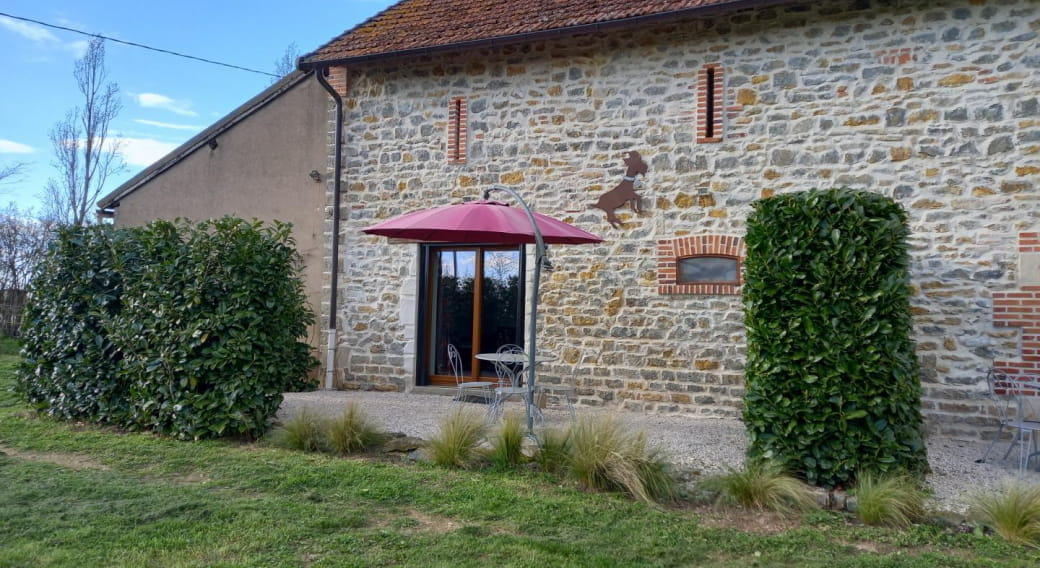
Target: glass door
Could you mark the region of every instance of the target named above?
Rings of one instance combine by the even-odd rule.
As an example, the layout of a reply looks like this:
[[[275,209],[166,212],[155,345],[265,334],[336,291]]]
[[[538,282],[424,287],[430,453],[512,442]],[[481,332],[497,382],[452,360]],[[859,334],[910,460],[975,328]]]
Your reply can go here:
[[[495,376],[493,364],[475,359],[475,354],[495,351],[503,344],[521,344],[523,316],[523,256],[520,247],[459,246],[429,245],[423,257],[427,265],[423,273],[428,275],[425,284],[425,338],[422,356],[423,365],[418,384],[454,385],[455,381],[447,355],[448,345],[454,345],[461,355],[463,377],[469,380]]]

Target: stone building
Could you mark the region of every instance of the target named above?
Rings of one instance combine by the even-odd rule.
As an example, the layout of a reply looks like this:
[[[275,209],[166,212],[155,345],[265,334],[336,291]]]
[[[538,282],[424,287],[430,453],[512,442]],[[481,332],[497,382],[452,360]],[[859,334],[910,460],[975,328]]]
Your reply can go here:
[[[489,246],[401,243],[362,234],[359,229],[401,213],[473,199],[493,183],[512,186],[538,211],[555,216],[606,239],[600,245],[551,247],[552,272],[543,285],[539,349],[559,356],[541,374],[548,383],[577,369],[579,398],[585,405],[619,405],[632,410],[732,417],[740,414],[745,349],[739,271],[745,222],[754,201],[777,193],[837,186],[875,191],[898,200],[911,215],[915,322],[927,427],[933,433],[974,438],[991,426],[983,376],[995,358],[1029,363],[1035,351],[1021,351],[1019,331],[994,322],[993,296],[1040,281],[1032,247],[1019,248],[1020,233],[1035,240],[1040,194],[1040,4],[1035,0],[850,0],[817,2],[723,1],[716,0],[497,2],[404,0],[304,57],[300,67],[325,74],[342,98],[342,175],[326,196],[326,267],[331,266],[334,192],[339,191],[335,383],[342,388],[420,391],[449,383],[442,348],[459,342],[474,376],[481,370],[472,353],[521,340],[526,253]],[[645,174],[632,175],[643,211],[619,207],[617,227],[593,204],[623,180],[632,151],[647,165]],[[329,163],[335,162],[335,113],[330,112]]]

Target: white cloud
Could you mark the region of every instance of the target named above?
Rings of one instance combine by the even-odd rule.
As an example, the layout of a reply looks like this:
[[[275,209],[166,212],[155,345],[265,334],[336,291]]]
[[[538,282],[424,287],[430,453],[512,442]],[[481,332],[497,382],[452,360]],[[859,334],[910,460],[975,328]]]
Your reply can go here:
[[[59,42],[58,38],[48,30],[38,25],[13,19],[5,16],[0,16],[0,26],[5,28],[26,38],[36,42]]]
[[[85,40],[80,40],[78,41],[74,41],[63,44],[64,48],[69,50],[78,58],[82,57],[86,54],[89,44],[89,42]]]
[[[177,124],[157,121],[142,119],[134,119],[134,122],[145,125],[161,128],[181,130],[201,131],[205,127],[200,125],[182,124]]]
[[[44,27],[28,22],[18,20],[4,16],[0,16],[0,27],[5,28],[49,50],[56,48],[69,51],[78,58],[83,56],[86,52],[88,44],[88,40],[79,40],[64,42]],[[47,59],[38,56],[32,59],[46,61]]]
[[[4,139],[0,139],[0,153],[8,153],[23,154],[34,153],[35,149],[30,146],[16,142]]]
[[[198,113],[190,109],[190,101],[178,101],[170,98],[164,95],[153,93],[143,93],[135,95],[139,105],[145,108],[156,108],[169,111],[182,116],[198,116]]]
[[[118,147],[118,152],[129,165],[138,166],[146,166],[150,165],[178,147],[180,143],[163,142],[158,140],[142,138],[119,137],[112,140]]]

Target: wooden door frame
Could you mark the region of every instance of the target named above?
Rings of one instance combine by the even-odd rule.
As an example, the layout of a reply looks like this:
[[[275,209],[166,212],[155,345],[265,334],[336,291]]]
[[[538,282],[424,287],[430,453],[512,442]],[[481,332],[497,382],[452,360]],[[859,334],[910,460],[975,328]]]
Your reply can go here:
[[[436,375],[430,370],[431,362],[435,360],[430,350],[433,339],[434,329],[432,319],[435,315],[433,305],[435,266],[431,261],[435,252],[443,249],[472,250],[477,251],[474,272],[474,300],[472,325],[473,331],[473,344],[470,355],[470,379],[475,380],[480,377],[480,363],[474,356],[479,352],[482,309],[484,251],[490,250],[519,251],[518,310],[517,341],[522,343],[526,298],[526,245],[506,245],[490,243],[432,243],[419,245],[419,277],[417,296],[420,300],[417,312],[416,341],[416,366],[415,385],[420,386],[455,385],[455,377],[448,375]]]

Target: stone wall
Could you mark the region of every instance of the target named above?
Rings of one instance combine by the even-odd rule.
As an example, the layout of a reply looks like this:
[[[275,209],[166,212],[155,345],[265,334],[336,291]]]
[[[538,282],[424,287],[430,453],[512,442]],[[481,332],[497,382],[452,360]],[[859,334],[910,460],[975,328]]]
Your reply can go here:
[[[346,101],[339,368],[341,387],[404,390],[413,386],[415,377],[417,246],[360,234],[361,227],[405,212],[475,198],[492,183],[514,186],[537,208],[606,238],[601,245],[551,247],[554,270],[543,285],[540,349],[563,356],[544,372],[546,382],[569,375],[577,357],[581,403],[655,412],[685,412],[706,416],[740,416],[744,339],[740,296],[659,293],[657,242],[698,235],[741,237],[753,201],[780,192],[836,186],[866,189],[896,198],[911,212],[915,317],[924,392],[923,409],[931,431],[970,438],[991,422],[983,395],[985,370],[994,357],[1013,358],[1018,348],[1017,331],[994,327],[991,294],[1016,287],[1017,234],[1037,225],[1040,166],[1040,4],[1036,0],[967,2],[853,2],[749,11],[722,17],[351,68]],[[591,203],[621,181],[627,150],[637,150],[650,167],[641,187],[643,214],[618,209],[623,226],[614,229]],[[697,143],[698,73],[717,63],[724,81],[722,141]],[[468,158],[465,164],[449,163],[446,134],[452,97],[465,97],[468,107]]]

